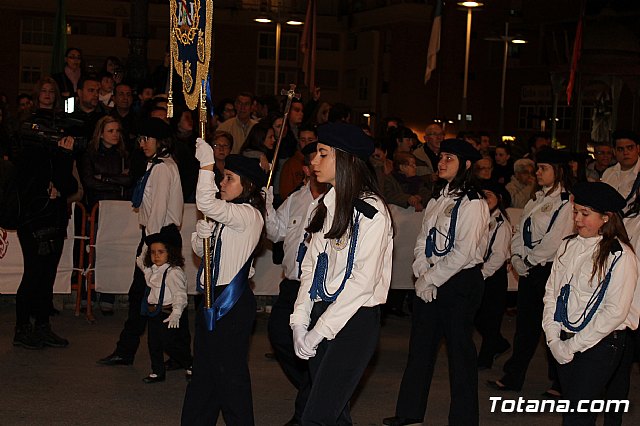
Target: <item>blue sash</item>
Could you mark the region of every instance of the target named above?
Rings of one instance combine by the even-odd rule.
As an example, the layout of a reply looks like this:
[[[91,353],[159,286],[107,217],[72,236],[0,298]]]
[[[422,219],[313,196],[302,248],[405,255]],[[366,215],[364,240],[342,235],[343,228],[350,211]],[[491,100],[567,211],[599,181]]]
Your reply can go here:
[[[141,315],[151,317],[157,316],[162,309],[165,289],[165,283],[167,274],[170,268],[167,268],[163,274],[161,287],[158,301],[157,306],[158,308],[153,312],[149,312],[148,305],[148,297],[150,293],[151,287],[147,286],[143,300],[141,306]]]
[[[248,278],[250,267],[253,257],[250,257],[222,292],[214,301],[211,308],[203,307],[205,323],[208,331],[214,331],[216,322],[229,312],[235,305],[247,287],[249,282]],[[211,291],[213,295],[213,285]]]
[[[301,267],[302,261],[303,261],[307,251],[307,246],[305,242],[308,236],[308,232],[305,232],[302,242],[299,245],[296,258],[296,262],[298,263],[298,279],[300,278],[302,270],[301,271]]]
[[[625,200],[627,203],[633,198],[640,187],[640,173],[638,173],[635,180],[634,181],[632,188]]]
[[[492,248],[496,238],[497,234],[498,231],[500,227],[504,222],[504,220],[501,214],[497,216],[496,221],[496,227],[492,236],[489,243],[487,252],[483,259],[484,262],[488,262],[487,261],[490,257],[492,253]]]
[[[530,216],[525,220],[522,232],[522,236],[524,244],[527,248],[532,249],[543,240],[532,241],[531,226],[532,221]],[[560,211],[569,201],[569,192],[561,192],[561,200],[563,201],[559,207],[555,210],[545,233],[545,235],[549,233]]]
[[[331,302],[335,301],[344,288],[346,281],[350,278],[353,267],[358,236],[359,226],[360,212],[358,212],[355,218],[350,241],[346,268],[344,276],[340,286],[334,293],[329,293],[326,287],[326,279],[328,268],[328,257],[326,250],[318,255],[312,283],[309,293],[312,300],[315,300],[318,296],[322,301]]]
[[[603,281],[600,282],[593,293],[578,320],[571,322],[568,317],[568,302],[571,289],[570,284],[572,277],[569,282],[563,286],[557,299],[556,309],[554,315],[554,321],[558,322],[565,326],[569,331],[577,333],[586,327],[599,307],[603,299],[610,282],[612,271],[615,265],[621,257],[621,255],[615,257]]]
[[[428,259],[434,255],[441,257],[449,253],[454,246],[455,240],[455,235],[458,212],[462,201],[465,195],[461,195],[456,201],[451,213],[451,217],[449,229],[446,235],[443,234],[438,231],[435,226],[431,228],[426,239],[425,250],[425,255]],[[439,233],[445,237],[446,244],[444,250],[439,250],[436,245],[436,241],[437,233]]]
[[[151,166],[138,181],[135,186],[133,191],[132,198],[132,207],[139,208],[142,203],[144,192],[145,187],[152,170],[155,166],[155,165],[163,162],[162,160],[155,158],[152,162]]]

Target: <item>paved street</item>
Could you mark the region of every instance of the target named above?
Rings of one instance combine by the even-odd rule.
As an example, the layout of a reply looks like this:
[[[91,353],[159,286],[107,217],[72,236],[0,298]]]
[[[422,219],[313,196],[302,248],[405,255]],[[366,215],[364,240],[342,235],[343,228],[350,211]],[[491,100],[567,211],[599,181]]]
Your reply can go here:
[[[1,296],[0,309],[0,425],[178,425],[186,381],[181,371],[168,372],[167,382],[151,385],[144,384],[141,379],[151,371],[145,339],[133,366],[121,367],[103,367],[94,362],[112,351],[126,315],[125,310],[117,310],[113,317],[104,317],[98,311],[95,324],[90,324],[82,317],[74,317],[69,309],[52,320],[54,330],[71,341],[69,348],[30,351],[12,346],[14,311],[11,296]],[[384,324],[379,349],[362,383],[352,408],[353,418],[356,425],[380,425],[382,418],[393,414],[396,397],[406,358],[410,325],[409,318],[388,317]],[[259,426],[278,426],[288,420],[292,413],[294,392],[275,361],[264,356],[270,350],[266,334],[267,314],[259,314],[252,343],[250,359],[256,421]],[[499,377],[500,369],[479,373],[480,417],[481,425],[560,425],[559,414],[499,414],[490,412],[492,391],[485,386],[486,380]],[[446,358],[443,348],[440,354],[429,402],[426,425],[447,425],[449,393]],[[538,399],[548,384],[543,350],[538,350],[522,394],[506,393],[499,396],[516,399],[520,395],[527,399]],[[625,418],[628,425],[640,425],[640,391],[639,370],[634,366],[631,396],[631,411]],[[506,336],[511,339],[515,324],[515,318],[507,317],[504,326]],[[498,360],[498,368],[505,361],[506,356]]]

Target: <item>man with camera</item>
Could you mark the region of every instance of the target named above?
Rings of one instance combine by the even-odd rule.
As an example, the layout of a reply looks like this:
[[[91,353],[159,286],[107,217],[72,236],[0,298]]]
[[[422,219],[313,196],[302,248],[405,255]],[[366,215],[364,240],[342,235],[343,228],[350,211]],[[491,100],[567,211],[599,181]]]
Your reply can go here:
[[[41,349],[45,347],[67,347],[69,342],[52,331],[49,319],[53,296],[53,288],[62,251],[69,218],[67,207],[67,196],[76,192],[78,187],[77,182],[72,174],[74,138],[67,135],[58,139],[23,131],[20,137],[20,148],[15,163],[15,186],[19,201],[20,209],[17,221],[17,232],[23,255],[24,272],[16,297],[16,325],[13,345],[31,349]]]

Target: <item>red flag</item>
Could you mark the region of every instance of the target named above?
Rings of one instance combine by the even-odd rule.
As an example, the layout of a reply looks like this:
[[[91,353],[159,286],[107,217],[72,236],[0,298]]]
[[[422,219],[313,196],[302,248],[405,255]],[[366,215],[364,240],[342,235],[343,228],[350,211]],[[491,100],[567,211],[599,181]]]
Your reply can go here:
[[[306,13],[304,28],[300,44],[300,48],[303,55],[303,64],[302,69],[304,73],[304,83],[310,91],[314,91],[315,85],[316,46],[316,0],[309,0]]]
[[[427,64],[425,73],[424,82],[426,84],[430,78],[433,70],[435,70],[436,66],[437,54],[440,49],[441,23],[442,7],[442,0],[437,0],[429,43],[427,57]]]
[[[575,39],[573,49],[572,58],[569,81],[567,87],[566,93],[567,97],[567,105],[570,105],[570,102],[574,85],[575,83],[575,78],[580,57],[581,54],[582,36],[583,16],[581,15],[577,26]]]

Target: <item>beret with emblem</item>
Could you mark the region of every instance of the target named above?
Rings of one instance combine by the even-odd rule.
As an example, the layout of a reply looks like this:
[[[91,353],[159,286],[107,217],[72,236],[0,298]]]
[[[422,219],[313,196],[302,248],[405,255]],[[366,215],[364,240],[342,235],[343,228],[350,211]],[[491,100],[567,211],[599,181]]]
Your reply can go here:
[[[575,184],[572,190],[574,198],[574,203],[584,206],[589,207],[594,210],[600,212],[619,212],[626,206],[626,202],[620,193],[611,186],[603,182],[583,182]]]
[[[225,170],[229,170],[248,179],[259,188],[265,187],[267,179],[266,174],[260,166],[259,164],[259,160],[242,156],[237,154],[231,154],[226,157],[225,162]]]
[[[318,142],[335,148],[353,155],[366,161],[374,152],[374,142],[372,138],[365,134],[361,128],[350,124],[339,122],[325,124],[318,128]]]
[[[441,142],[440,148],[440,152],[444,152],[457,155],[457,156],[469,161],[474,162],[481,159],[482,157],[479,151],[473,147],[470,143],[464,140],[460,139],[446,139]]]
[[[536,153],[536,161],[539,165],[540,163],[551,164],[564,164],[568,163],[571,159],[571,154],[568,152],[558,150],[550,148],[545,148]]]

